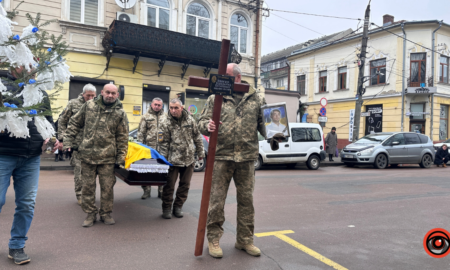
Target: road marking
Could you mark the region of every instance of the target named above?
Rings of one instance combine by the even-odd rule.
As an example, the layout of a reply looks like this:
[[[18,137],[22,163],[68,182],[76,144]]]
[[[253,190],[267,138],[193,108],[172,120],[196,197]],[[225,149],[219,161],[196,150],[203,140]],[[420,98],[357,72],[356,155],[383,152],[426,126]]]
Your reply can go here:
[[[329,259],[314,251],[294,240],[285,235],[286,234],[290,234],[295,232],[291,230],[283,230],[285,231],[280,231],[261,233],[256,233],[255,236],[259,237],[274,236],[282,240],[300,250],[320,261],[338,270],[348,270],[348,269],[340,265]]]

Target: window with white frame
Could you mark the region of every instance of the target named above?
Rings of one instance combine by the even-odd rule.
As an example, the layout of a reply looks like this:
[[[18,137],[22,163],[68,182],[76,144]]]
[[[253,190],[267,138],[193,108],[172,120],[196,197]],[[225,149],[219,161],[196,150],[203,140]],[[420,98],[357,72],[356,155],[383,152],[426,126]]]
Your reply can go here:
[[[211,20],[211,16],[209,12],[206,7],[199,3],[193,3],[189,5],[187,10],[186,27],[186,32],[187,34],[204,38],[209,38]]]
[[[69,16],[70,20],[81,23],[91,25],[98,25],[99,5],[99,0],[70,0],[70,7],[69,5],[70,11]]]
[[[169,1],[167,0],[148,0],[146,1],[147,5],[147,25],[150,26],[159,28],[169,30],[170,26],[170,8]]]
[[[301,95],[306,95],[306,75],[299,75],[301,76],[297,76],[297,90],[300,94]]]
[[[231,43],[235,45],[236,50],[240,53],[246,54],[247,52],[247,47],[248,23],[244,16],[240,14],[235,14],[231,17],[230,36]]]
[[[439,78],[439,82],[446,83],[448,83],[448,76],[449,68],[448,70],[449,62],[449,58],[441,55],[440,58]]]

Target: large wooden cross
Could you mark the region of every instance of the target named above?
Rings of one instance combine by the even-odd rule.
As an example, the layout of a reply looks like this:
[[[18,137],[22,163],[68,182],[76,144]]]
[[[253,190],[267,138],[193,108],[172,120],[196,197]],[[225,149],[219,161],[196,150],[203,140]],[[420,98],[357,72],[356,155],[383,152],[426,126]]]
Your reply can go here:
[[[206,162],[206,166],[200,211],[197,234],[195,250],[195,256],[201,256],[203,250],[207,219],[208,210],[211,190],[213,172],[218,135],[221,111],[224,96],[215,94],[213,113],[213,119],[216,129],[210,136],[207,161]],[[222,43],[218,72],[219,75],[226,75],[230,45],[230,40],[223,39]],[[208,88],[209,86],[209,79],[191,76],[189,78],[188,85],[197,87]],[[235,83],[233,91],[244,93],[249,92],[249,84]]]

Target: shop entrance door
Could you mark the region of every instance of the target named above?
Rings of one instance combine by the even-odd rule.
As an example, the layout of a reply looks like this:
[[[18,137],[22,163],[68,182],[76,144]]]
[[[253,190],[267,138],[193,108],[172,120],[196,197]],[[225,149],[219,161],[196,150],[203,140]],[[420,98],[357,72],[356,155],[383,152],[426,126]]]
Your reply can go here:
[[[421,134],[425,134],[425,121],[421,121],[415,120],[416,121],[411,120],[410,123],[410,132],[420,133]]]

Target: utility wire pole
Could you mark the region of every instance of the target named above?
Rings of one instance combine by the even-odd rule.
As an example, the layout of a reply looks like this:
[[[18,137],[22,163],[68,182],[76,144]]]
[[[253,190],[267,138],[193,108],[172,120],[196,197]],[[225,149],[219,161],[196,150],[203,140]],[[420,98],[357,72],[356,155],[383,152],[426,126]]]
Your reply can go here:
[[[361,114],[361,110],[363,102],[363,98],[362,97],[365,91],[363,86],[364,82],[364,74],[366,55],[368,39],[368,32],[370,13],[370,0],[365,12],[365,16],[363,32],[362,43],[360,57],[359,71],[358,82],[358,86],[357,93],[358,97],[356,101],[355,110],[353,132],[352,142],[354,142],[358,139],[359,135],[360,125]]]

